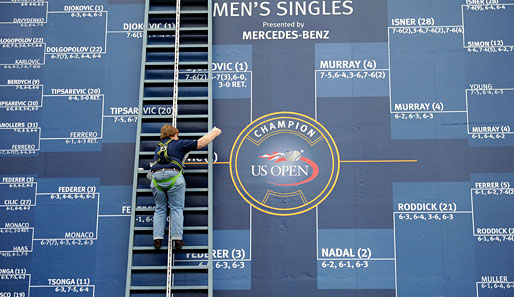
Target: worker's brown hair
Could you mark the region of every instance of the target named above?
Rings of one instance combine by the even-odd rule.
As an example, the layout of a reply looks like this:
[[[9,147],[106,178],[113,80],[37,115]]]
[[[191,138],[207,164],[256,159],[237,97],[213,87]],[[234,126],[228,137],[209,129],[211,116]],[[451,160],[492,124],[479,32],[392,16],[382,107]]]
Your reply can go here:
[[[162,126],[160,132],[160,140],[173,137],[178,135],[179,131],[177,128],[169,124],[166,124]]]

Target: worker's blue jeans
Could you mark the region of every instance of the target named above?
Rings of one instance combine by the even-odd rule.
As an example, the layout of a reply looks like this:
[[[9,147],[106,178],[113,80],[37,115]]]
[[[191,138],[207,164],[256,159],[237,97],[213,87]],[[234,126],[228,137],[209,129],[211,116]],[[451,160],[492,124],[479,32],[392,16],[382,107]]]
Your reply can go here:
[[[182,240],[183,232],[183,220],[184,222],[183,212],[185,197],[186,182],[182,174],[176,181],[173,187],[164,192],[155,187],[152,181],[151,186],[156,206],[153,221],[153,239],[163,239],[166,224],[167,210],[168,204],[170,208],[171,232],[171,239],[176,240]],[[165,189],[169,186],[171,182],[160,183],[159,180],[166,180],[180,173],[173,171],[162,171],[152,174],[153,177],[158,183],[161,188]]]

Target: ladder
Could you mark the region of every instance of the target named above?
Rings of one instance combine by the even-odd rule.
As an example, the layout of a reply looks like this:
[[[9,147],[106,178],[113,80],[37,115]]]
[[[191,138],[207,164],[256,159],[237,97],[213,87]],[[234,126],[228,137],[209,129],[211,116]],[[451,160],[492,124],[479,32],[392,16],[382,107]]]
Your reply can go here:
[[[183,139],[197,139],[205,134],[212,127],[211,104],[212,27],[211,0],[146,0],[142,54],[139,111],[136,144],[127,270],[126,297],[145,296],[164,296],[168,297],[193,296],[213,296],[212,279],[212,162],[212,144],[206,150],[190,152],[190,157],[196,162],[185,162],[184,176],[186,180],[186,196],[184,212],[184,241],[186,245],[180,249],[169,248],[169,238],[164,240],[161,249],[155,250],[153,246],[152,230],[154,205],[150,182],[146,177],[160,133],[160,127],[168,122],[180,129],[179,137]],[[185,257],[187,253],[199,255],[202,261],[190,261]],[[168,235],[169,226],[165,229]]]

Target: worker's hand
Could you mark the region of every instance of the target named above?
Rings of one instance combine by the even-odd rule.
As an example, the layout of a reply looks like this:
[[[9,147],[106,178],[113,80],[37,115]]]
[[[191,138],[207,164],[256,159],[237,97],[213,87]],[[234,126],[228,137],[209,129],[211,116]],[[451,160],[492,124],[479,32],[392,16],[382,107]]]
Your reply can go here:
[[[212,132],[216,137],[220,135],[222,133],[221,129],[220,129],[216,127],[215,126],[212,130]]]

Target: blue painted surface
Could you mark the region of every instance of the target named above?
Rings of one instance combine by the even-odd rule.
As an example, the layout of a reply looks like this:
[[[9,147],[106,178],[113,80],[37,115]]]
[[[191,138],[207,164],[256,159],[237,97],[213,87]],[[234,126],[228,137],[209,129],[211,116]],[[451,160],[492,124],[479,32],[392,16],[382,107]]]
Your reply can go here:
[[[213,120],[224,132],[214,145],[217,161],[230,162],[233,143],[249,123],[270,113],[287,111],[310,117],[327,129],[340,156],[340,173],[330,194],[314,209],[292,216],[275,216],[252,208],[235,188],[229,164],[214,164],[214,296],[396,296],[401,297],[424,296],[513,296],[514,271],[512,258],[514,237],[513,152],[514,52],[513,1],[488,6],[466,6],[464,1],[382,1],[362,0],[345,2],[353,8],[351,13],[337,1],[326,1],[318,16],[315,4],[306,14],[292,12],[286,4],[259,2],[250,15],[237,16],[245,10],[237,9],[231,15],[214,16]],[[72,4],[60,1],[0,4],[0,172],[0,293],[23,293],[29,296],[62,296],[61,290],[71,290],[69,296],[96,296],[123,296],[125,287],[134,150],[142,41],[138,27],[143,21],[144,5],[139,1],[101,1]],[[302,192],[311,202],[318,186],[328,180],[326,155],[292,134],[275,134],[261,147],[243,146],[239,159],[261,165],[298,165],[294,160],[281,163],[259,158],[261,148],[279,153],[298,149],[321,168],[314,182],[287,188],[269,184],[299,181],[299,176],[255,177],[250,166],[242,173],[249,191]],[[206,261],[204,254],[185,254],[176,258],[184,265]],[[284,208],[301,203],[301,196],[289,199],[276,199],[270,207]],[[134,264],[160,265],[165,257],[157,258],[135,257]],[[179,284],[201,284],[206,279],[194,276],[176,277]],[[184,239],[188,245],[202,244],[206,236],[188,233]],[[70,12],[69,5],[94,5],[92,13]],[[151,215],[137,216],[138,226],[151,226]],[[162,281],[162,275],[144,275],[136,282]],[[205,90],[183,89],[180,95],[205,94]],[[354,162],[365,160],[417,160],[413,162]],[[137,245],[150,244],[150,235],[136,238]],[[28,23],[18,24],[14,18],[29,18]],[[216,5],[230,5],[231,1],[215,1]],[[296,38],[279,39],[285,33]]]

